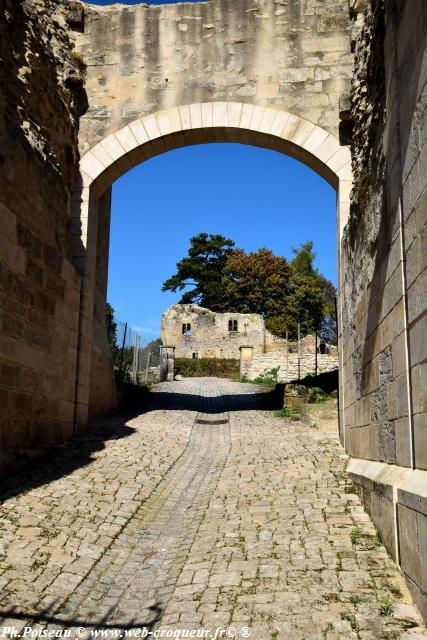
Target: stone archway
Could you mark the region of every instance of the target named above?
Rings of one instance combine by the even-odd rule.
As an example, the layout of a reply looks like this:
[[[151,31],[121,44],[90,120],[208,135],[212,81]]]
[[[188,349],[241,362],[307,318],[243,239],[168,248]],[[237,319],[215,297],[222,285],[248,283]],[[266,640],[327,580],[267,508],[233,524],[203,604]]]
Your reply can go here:
[[[89,413],[93,415],[108,408],[111,398],[111,371],[107,341],[94,342],[96,336],[103,335],[104,309],[108,263],[108,233],[112,183],[131,168],[151,157],[179,147],[206,142],[238,142],[276,150],[303,162],[329,182],[337,190],[337,227],[338,249],[349,213],[349,199],[352,182],[351,162],[349,149],[340,145],[337,138],[312,122],[287,111],[247,103],[229,102],[206,102],[179,106],[139,118],[101,140],[82,157],[80,164],[80,175],[74,198],[72,216],[74,263],[83,275],[80,316],[80,330],[76,394],[77,430],[85,427]],[[341,316],[339,312],[339,340],[342,335]],[[345,384],[341,379],[341,400]]]

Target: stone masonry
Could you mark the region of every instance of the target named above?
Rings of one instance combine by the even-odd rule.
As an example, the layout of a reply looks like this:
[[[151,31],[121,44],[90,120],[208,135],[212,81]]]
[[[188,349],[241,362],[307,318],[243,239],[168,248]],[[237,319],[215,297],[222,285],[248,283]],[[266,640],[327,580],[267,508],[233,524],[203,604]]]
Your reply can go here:
[[[278,368],[278,382],[287,382],[315,372],[315,336],[305,336],[300,342],[300,366],[298,367],[298,347],[296,342],[289,342],[276,336],[267,330],[262,316],[256,314],[216,313],[195,304],[178,304],[170,307],[163,313],[161,325],[161,338],[164,345],[173,348],[175,357],[193,358],[228,358],[240,360],[240,372],[242,377],[252,380],[274,368]],[[335,347],[331,347],[332,353],[322,355],[318,353],[318,374],[338,368],[338,359]]]
[[[294,0],[288,3],[274,0],[213,0],[208,2],[152,6],[144,5],[84,6],[84,21],[73,32],[76,47],[87,66],[86,86],[89,107],[81,120],[79,140],[82,155],[81,182],[77,184],[72,219],[75,260],[85,274],[81,313],[80,383],[76,399],[81,417],[85,406],[91,414],[107,407],[112,398],[107,370],[111,363],[106,342],[98,338],[103,326],[103,307],[94,303],[105,295],[104,281],[108,260],[108,233],[98,225],[109,226],[108,193],[114,179],[132,167],[157,153],[189,144],[230,140],[278,149],[307,163],[338,188],[339,227],[343,228],[347,214],[351,177],[349,150],[340,146],[339,97],[350,89],[351,61],[347,0]],[[92,347],[95,333],[98,337],[96,348]]]
[[[72,437],[75,425],[75,405],[81,277],[73,265],[69,214],[76,166],[78,162],[78,120],[84,98],[83,81],[77,58],[73,57],[64,8],[51,0],[22,1],[2,0],[0,14],[0,284],[1,329],[0,346],[0,467],[8,451],[39,448]]]
[[[167,632],[205,630],[213,640],[217,627],[235,629],[238,638],[249,627],[255,640],[425,640],[426,632],[401,576],[388,556],[344,471],[348,459],[339,443],[334,422],[316,426],[275,417],[264,398],[269,397],[260,388],[213,378],[159,384],[143,414],[130,418],[120,417],[100,423],[65,447],[51,449],[50,464],[29,467],[7,478],[1,496],[2,547],[0,551],[0,630],[5,638],[31,624],[34,630],[56,633],[66,630],[71,638],[116,637],[157,630]]]
[[[276,337],[267,330],[262,316],[255,314],[225,313],[215,313],[196,304],[177,304],[168,308],[162,315],[161,328],[161,338],[164,345],[175,347],[175,357],[196,357],[240,359],[240,350],[242,346],[251,346],[255,355],[267,353],[272,351],[284,353],[286,349],[286,340]]]
[[[425,2],[368,2],[353,0],[350,4],[355,65],[352,83],[350,116],[353,123],[352,159],[354,178],[350,216],[342,247],[343,357],[345,445],[352,459],[348,470],[359,486],[365,504],[390,552],[400,565],[423,614],[427,617],[427,560],[425,552],[427,537],[427,402],[426,228],[427,212],[427,66],[426,62],[427,10]]]
[[[401,568],[423,613],[427,617],[427,565],[425,547],[427,524],[427,379],[425,230],[427,205],[426,74],[427,7],[424,0],[289,0],[210,0],[205,3],[95,7],[72,0],[3,0],[0,16],[1,39],[0,104],[1,307],[0,368],[0,440],[3,452],[36,449],[86,430],[88,418],[115,408],[115,395],[104,321],[111,185],[119,176],[151,156],[182,146],[204,142],[232,141],[276,149],[305,163],[337,189],[337,230],[339,262],[339,335],[341,439],[351,457],[349,469],[386,546]],[[283,464],[274,472],[283,487]],[[254,610],[261,611],[263,602],[254,602]],[[65,575],[54,588],[70,580]]]
[[[285,354],[272,354],[258,355],[247,361],[241,361],[240,371],[242,376],[248,380],[254,380],[260,376],[267,375],[273,369],[277,369],[277,379],[279,383],[289,382],[303,378],[308,375],[314,375],[316,371],[316,359],[314,354],[303,353],[298,359],[298,354],[293,353]],[[317,373],[319,374],[338,369],[338,358],[335,352],[331,354],[317,354]]]

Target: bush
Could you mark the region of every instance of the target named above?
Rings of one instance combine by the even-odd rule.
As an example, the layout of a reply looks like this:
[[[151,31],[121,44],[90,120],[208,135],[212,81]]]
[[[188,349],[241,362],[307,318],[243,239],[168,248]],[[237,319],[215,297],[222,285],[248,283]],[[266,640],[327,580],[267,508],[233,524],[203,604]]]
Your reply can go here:
[[[239,376],[240,368],[240,364],[239,360],[231,359],[201,358],[175,358],[175,375],[180,375],[184,377],[214,377],[231,378],[235,379]]]
[[[304,378],[299,381],[299,384],[309,387],[317,387],[323,390],[326,394],[330,394],[338,389],[338,369],[327,372],[321,373],[316,376],[312,375],[308,375]]]
[[[261,385],[266,385],[270,386],[272,385],[276,385],[278,381],[278,372],[280,367],[267,370],[262,373],[256,378],[250,381],[251,383]]]
[[[317,387],[307,387],[303,385],[294,385],[294,387],[297,392],[298,396],[302,398],[304,402],[309,404],[320,403],[324,402],[329,399],[328,394],[324,392],[321,388]]]

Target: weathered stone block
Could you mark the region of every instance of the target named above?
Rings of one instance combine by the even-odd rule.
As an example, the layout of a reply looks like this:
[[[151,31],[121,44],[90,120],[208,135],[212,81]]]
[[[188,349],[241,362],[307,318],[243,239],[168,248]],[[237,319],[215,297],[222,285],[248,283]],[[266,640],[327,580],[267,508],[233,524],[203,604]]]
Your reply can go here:
[[[414,444],[415,462],[416,468],[427,470],[427,411],[414,416]]]

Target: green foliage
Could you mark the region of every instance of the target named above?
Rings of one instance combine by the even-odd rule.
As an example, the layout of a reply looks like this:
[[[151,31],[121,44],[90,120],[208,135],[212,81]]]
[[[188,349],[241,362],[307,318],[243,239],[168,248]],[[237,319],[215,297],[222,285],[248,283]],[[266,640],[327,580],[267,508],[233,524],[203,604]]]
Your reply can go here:
[[[317,376],[309,374],[299,382],[303,385],[307,387],[317,387],[321,389],[331,397],[337,397],[338,379],[338,370],[331,371],[319,374]]]
[[[280,367],[275,367],[277,368],[272,368],[263,372],[256,378],[250,381],[251,383],[259,385],[265,385],[269,386],[276,385],[278,381],[278,374]]]
[[[358,526],[353,528],[352,527],[350,534],[351,543],[354,545],[358,543],[361,537],[363,537],[363,528]]]
[[[289,280],[291,273],[289,265],[284,257],[275,256],[272,251],[265,248],[262,248],[255,252],[247,253],[240,249],[235,250],[227,259],[226,268],[226,286],[225,291],[230,309],[243,313],[257,313],[269,318],[286,312],[286,298],[289,287]]]
[[[274,415],[277,417],[281,417],[286,418],[293,420],[299,420],[301,415],[301,409],[299,408],[295,408],[285,407],[281,409],[276,411],[275,411]]]
[[[292,246],[292,251],[295,256],[291,263],[295,273],[308,276],[313,275],[317,272],[314,267],[314,262],[316,255],[313,251],[314,242],[310,241],[300,245],[299,249]]]
[[[162,291],[184,291],[180,303],[197,303],[216,312],[257,313],[264,317],[267,329],[279,337],[285,337],[288,331],[289,339],[297,339],[297,323],[301,323],[301,336],[317,331],[328,340],[334,342],[336,338],[335,299],[336,292],[334,285],[314,268],[315,255],[311,241],[301,245],[299,249],[293,248],[294,258],[290,264],[283,256],[275,256],[271,250],[262,248],[255,252],[247,253],[241,249],[236,249],[233,241],[221,235],[201,233],[191,239],[187,256],[177,263],[177,272],[163,284]]]
[[[379,600],[378,605],[380,615],[387,616],[388,616],[392,615],[394,607],[394,603],[392,599],[389,594],[386,594]]]
[[[233,241],[221,235],[201,233],[191,239],[187,256],[177,263],[177,273],[163,283],[162,291],[184,291],[180,303],[197,303],[216,312],[255,313],[263,315],[268,330],[280,337],[289,336],[293,341],[297,336],[297,326],[300,322],[302,336],[316,331],[332,342],[336,342],[335,286],[314,268],[315,255],[311,241],[301,245],[299,249],[293,248],[294,258],[290,264],[283,256],[275,256],[271,250],[262,248],[255,252],[247,253],[241,249],[236,249]]]
[[[87,75],[87,66],[81,53],[73,49],[70,53],[70,57],[72,62],[79,72],[81,77],[85,79]]]
[[[118,366],[120,353],[120,348],[117,342],[117,323],[114,316],[114,310],[110,303],[106,302],[106,321],[107,335],[110,346],[112,356],[113,360],[114,366]]]
[[[329,398],[328,394],[324,392],[321,388],[315,387],[308,387],[304,385],[300,384],[293,384],[292,387],[296,392],[299,397],[302,398],[305,403],[311,404],[315,404],[324,402],[328,400]]]
[[[240,365],[239,360],[229,359],[203,358],[175,358],[175,375],[181,375],[184,377],[209,377],[236,378],[239,374]]]
[[[379,534],[373,535],[364,532],[362,527],[357,526],[351,530],[350,535],[351,541],[353,545],[358,545],[362,546],[364,550],[372,550],[382,546],[382,542],[378,535]]]
[[[162,291],[180,291],[189,286],[194,287],[183,294],[179,303],[196,303],[209,308],[213,311],[220,312],[228,310],[227,303],[224,297],[225,283],[225,271],[227,259],[232,252],[235,243],[221,235],[202,233],[190,238],[190,246],[187,256],[177,263],[177,273],[163,283]]]
[[[129,371],[125,369],[116,369],[114,373],[115,373],[115,376],[116,382],[121,383],[131,383],[131,376]]]

